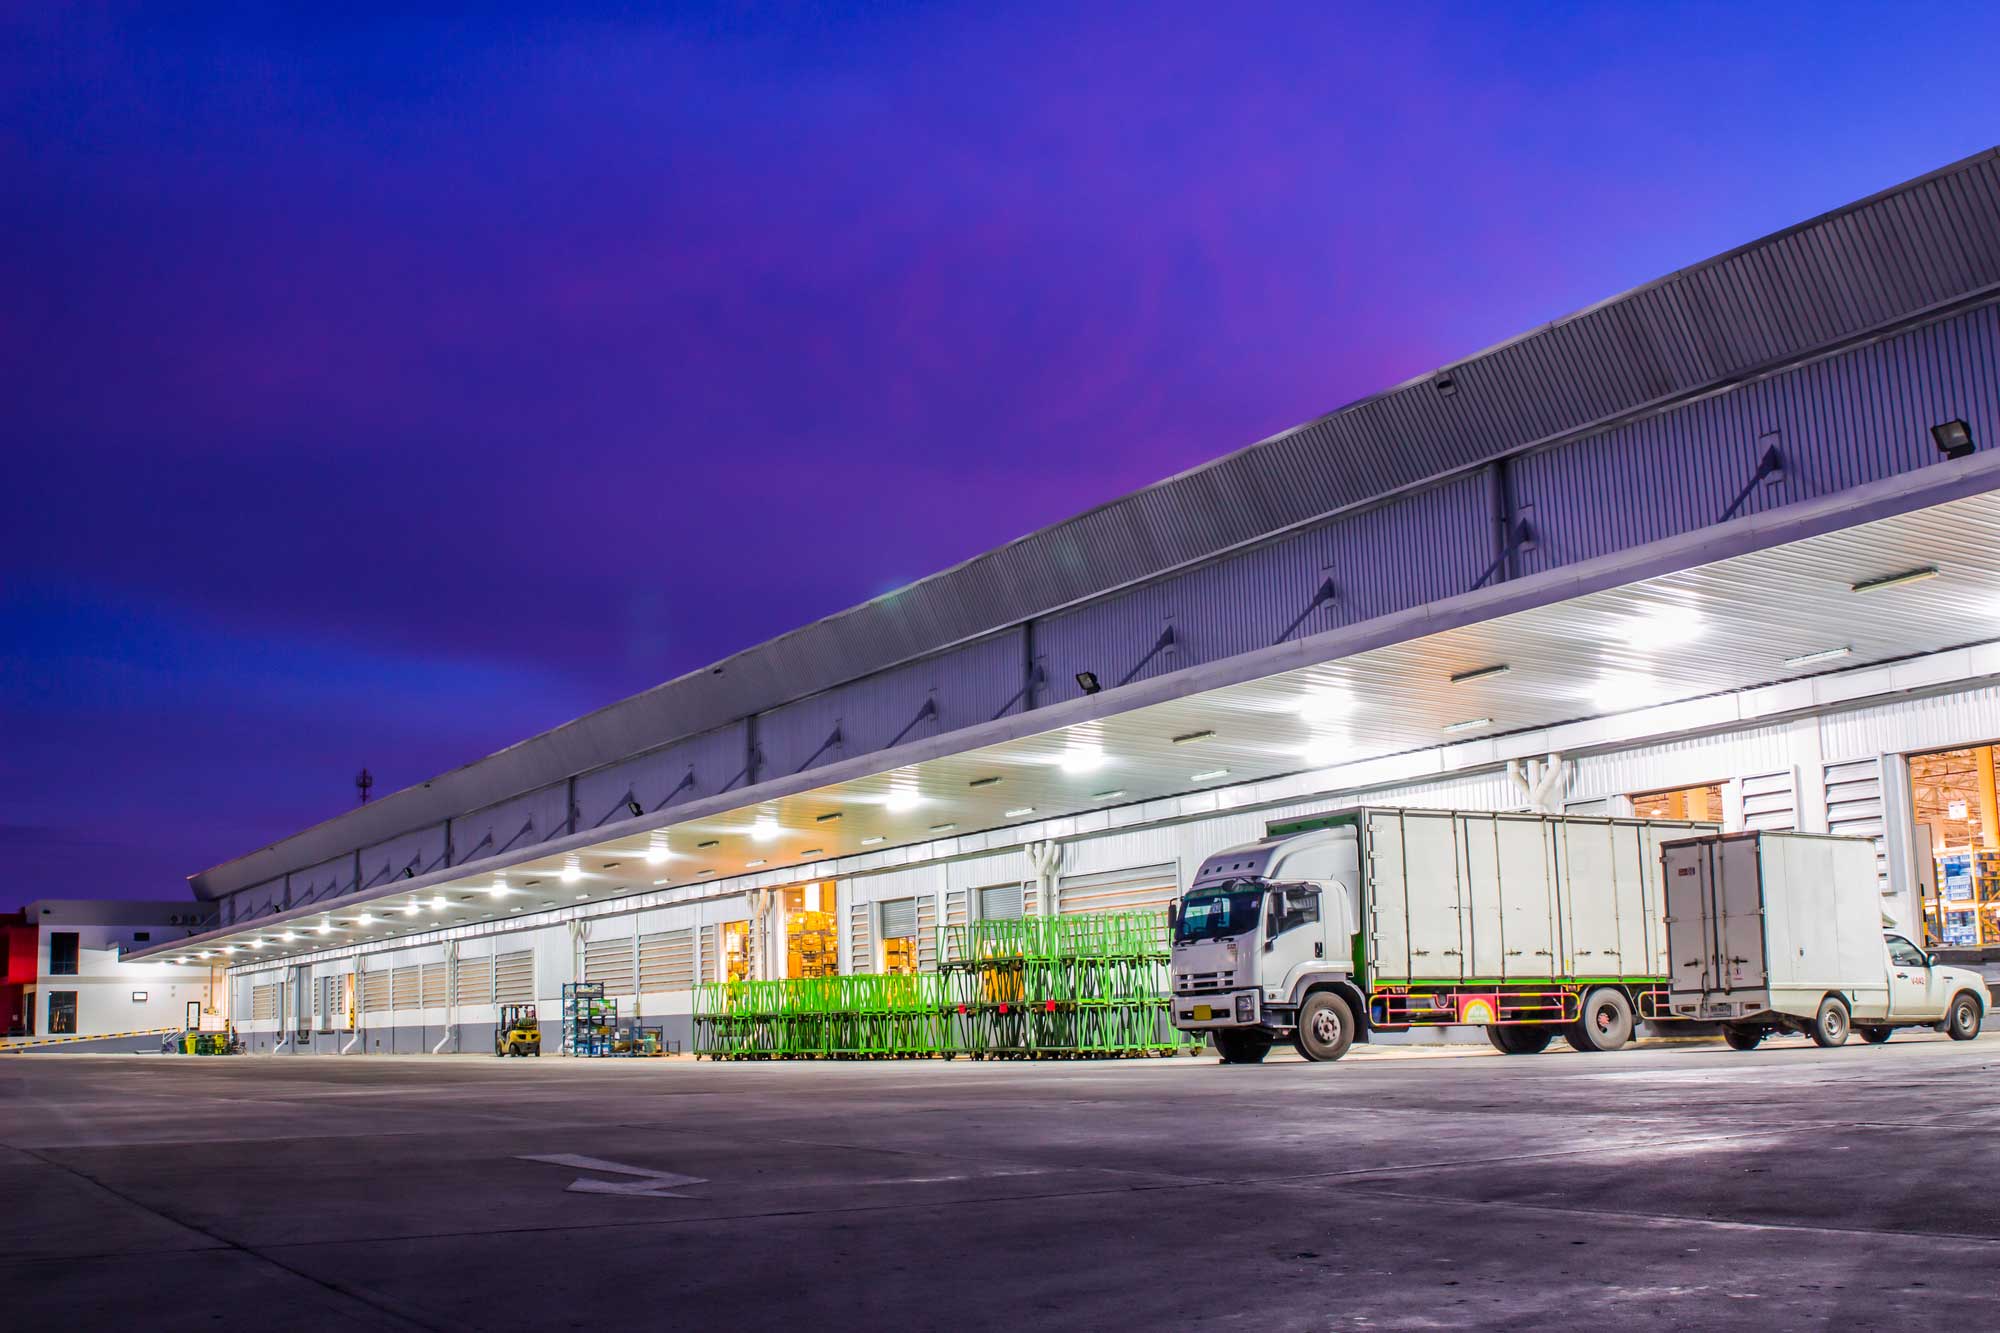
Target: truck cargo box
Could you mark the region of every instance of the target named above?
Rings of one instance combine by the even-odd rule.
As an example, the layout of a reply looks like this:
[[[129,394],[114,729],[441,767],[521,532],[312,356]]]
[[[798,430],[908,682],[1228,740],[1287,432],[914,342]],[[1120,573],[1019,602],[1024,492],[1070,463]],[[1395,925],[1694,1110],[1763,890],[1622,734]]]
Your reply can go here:
[[[1690,1017],[1728,1018],[1768,1011],[1809,1018],[1829,992],[1845,995],[1857,1016],[1883,1013],[1887,998],[1875,847],[1869,840],[1797,833],[1749,832],[1670,842],[1663,850],[1666,878],[1671,1002],[1676,1012]]]
[[[1662,918],[1661,845],[1715,828],[1708,824],[1595,817],[1380,808],[1361,811],[1366,861],[1368,949],[1376,982],[1513,982],[1557,979],[1659,979],[1667,974],[1667,943]]]

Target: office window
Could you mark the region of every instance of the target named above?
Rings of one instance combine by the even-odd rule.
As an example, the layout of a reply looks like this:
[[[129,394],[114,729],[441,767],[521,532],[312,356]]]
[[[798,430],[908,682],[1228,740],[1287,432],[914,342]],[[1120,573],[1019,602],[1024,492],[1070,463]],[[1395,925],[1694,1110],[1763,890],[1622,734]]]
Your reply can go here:
[[[77,992],[50,992],[48,999],[48,1013],[47,1034],[52,1035],[73,1034],[77,1033]]]
[[[48,975],[63,976],[77,975],[79,968],[79,936],[77,932],[51,932],[50,937]]]

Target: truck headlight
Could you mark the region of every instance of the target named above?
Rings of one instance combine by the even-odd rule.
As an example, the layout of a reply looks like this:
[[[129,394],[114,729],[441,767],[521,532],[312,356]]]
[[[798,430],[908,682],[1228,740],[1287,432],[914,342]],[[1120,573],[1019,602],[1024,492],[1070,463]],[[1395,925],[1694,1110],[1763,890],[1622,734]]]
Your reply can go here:
[[[1255,1020],[1255,996],[1248,994],[1239,994],[1235,999],[1235,1012],[1237,1020],[1241,1022],[1250,1022]]]

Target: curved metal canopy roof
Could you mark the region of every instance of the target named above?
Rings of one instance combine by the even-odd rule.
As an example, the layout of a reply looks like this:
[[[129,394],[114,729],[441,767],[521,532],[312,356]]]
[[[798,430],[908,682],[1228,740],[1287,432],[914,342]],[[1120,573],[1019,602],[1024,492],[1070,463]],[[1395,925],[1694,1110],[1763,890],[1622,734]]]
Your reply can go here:
[[[517,795],[1261,539],[1506,456],[1552,443],[1917,322],[2000,292],[2000,148],[1990,150],[1682,270],[1256,444],[1073,517],[881,597],[802,627],[191,878],[197,896],[215,897],[263,878]]]

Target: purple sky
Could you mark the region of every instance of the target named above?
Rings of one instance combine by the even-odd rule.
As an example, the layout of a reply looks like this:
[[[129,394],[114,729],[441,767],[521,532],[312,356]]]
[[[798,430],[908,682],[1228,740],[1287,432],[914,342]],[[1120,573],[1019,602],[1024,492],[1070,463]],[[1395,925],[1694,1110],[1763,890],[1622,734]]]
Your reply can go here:
[[[1216,5],[1093,7],[1082,21],[1015,6],[672,9],[675,19],[441,20],[217,17],[216,8],[56,6],[0,6],[0,844],[12,873],[0,904],[42,896],[176,896],[182,877],[347,808],[361,764],[391,791],[1665,272],[1991,145],[2000,102],[1975,53],[2000,49],[2000,10],[1932,7],[1385,7],[1301,5],[1291,17],[1227,18]]]

